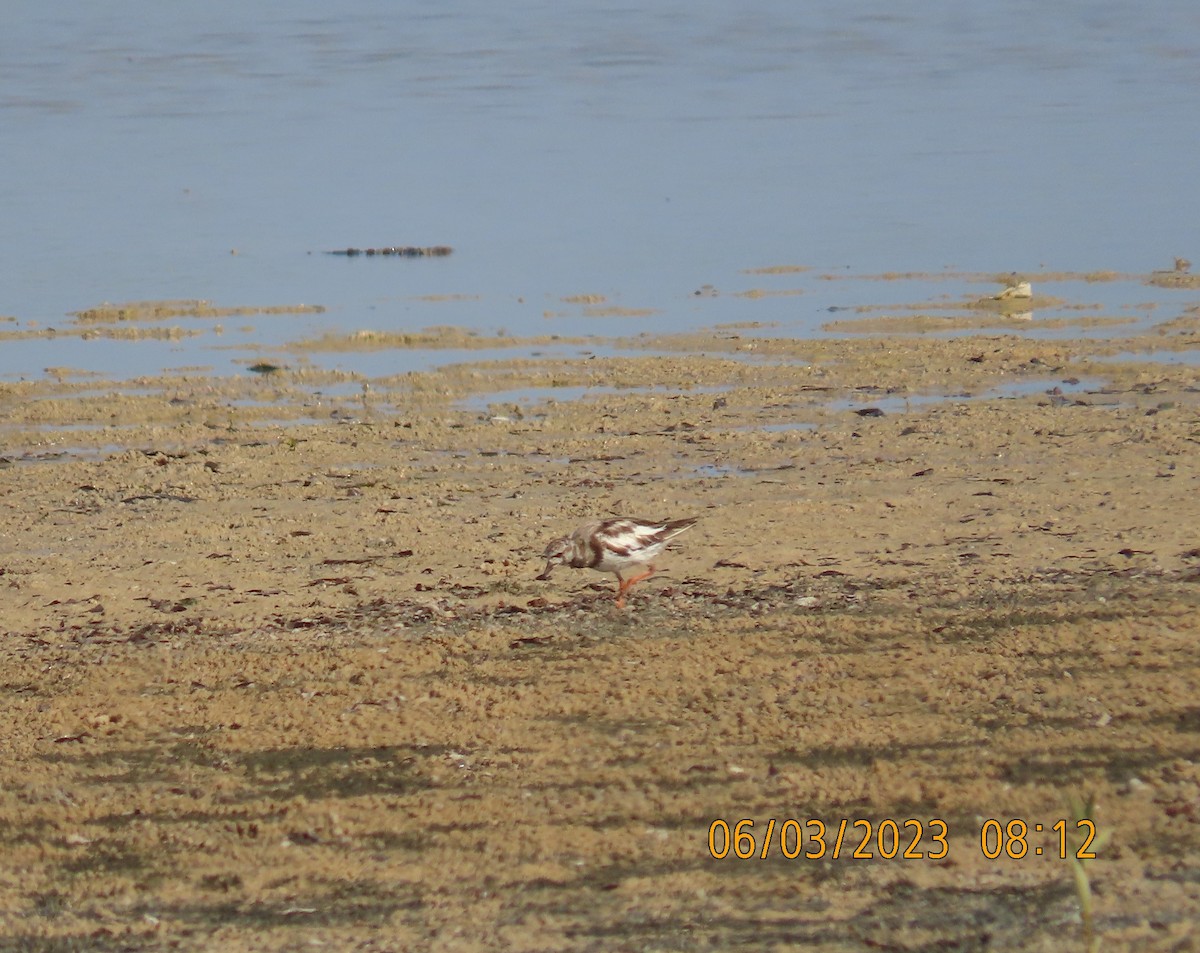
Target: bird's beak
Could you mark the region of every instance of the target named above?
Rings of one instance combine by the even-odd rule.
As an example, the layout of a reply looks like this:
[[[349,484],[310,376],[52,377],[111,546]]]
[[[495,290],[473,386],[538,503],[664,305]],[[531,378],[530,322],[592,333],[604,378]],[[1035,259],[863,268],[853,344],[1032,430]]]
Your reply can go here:
[[[554,563],[548,560],[545,569],[538,576],[534,577],[539,580],[544,580],[549,578],[554,567]]]

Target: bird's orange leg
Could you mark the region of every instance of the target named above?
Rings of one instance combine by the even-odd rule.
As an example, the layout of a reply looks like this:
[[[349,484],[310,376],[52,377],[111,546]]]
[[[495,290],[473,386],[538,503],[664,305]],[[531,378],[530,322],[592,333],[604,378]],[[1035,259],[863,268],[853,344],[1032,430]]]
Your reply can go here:
[[[616,604],[618,608],[623,608],[625,604],[625,595],[634,584],[647,578],[655,572],[654,566],[649,566],[644,573],[624,579],[618,576],[619,581],[619,585]]]

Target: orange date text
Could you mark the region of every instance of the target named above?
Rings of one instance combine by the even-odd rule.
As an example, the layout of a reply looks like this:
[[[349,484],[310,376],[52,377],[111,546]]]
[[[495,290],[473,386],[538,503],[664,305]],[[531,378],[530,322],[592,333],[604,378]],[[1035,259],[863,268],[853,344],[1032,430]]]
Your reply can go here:
[[[827,822],[817,819],[772,818],[762,821],[747,818],[731,821],[718,818],[710,823],[708,830],[708,850],[711,857],[718,860],[730,858],[767,860],[770,856],[781,856],[786,859],[866,859],[938,860],[946,858],[949,852],[948,827],[943,819],[843,819]]]

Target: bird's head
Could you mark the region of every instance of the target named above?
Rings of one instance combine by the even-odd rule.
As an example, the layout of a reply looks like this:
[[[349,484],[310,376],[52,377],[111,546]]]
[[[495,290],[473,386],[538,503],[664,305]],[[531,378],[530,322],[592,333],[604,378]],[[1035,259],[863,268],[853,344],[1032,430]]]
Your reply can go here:
[[[570,537],[563,537],[551,541],[544,550],[543,557],[546,561],[546,565],[543,571],[535,578],[540,579],[548,579],[554,567],[567,561],[567,555],[571,548]]]

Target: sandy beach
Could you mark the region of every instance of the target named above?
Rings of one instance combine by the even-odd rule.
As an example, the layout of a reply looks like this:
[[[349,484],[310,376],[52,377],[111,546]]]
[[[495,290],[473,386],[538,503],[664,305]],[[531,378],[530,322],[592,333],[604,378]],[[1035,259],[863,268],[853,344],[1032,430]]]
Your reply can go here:
[[[625,340],[645,355],[468,363],[360,385],[300,366],[236,379],[182,376],[119,384],[74,377],[0,385],[0,596],[4,742],[0,749],[0,916],[6,948],[25,950],[337,950],[1086,949],[1071,860],[1079,845],[1071,800],[1093,798],[1096,858],[1085,863],[1103,950],[1184,950],[1200,945],[1200,371],[1169,356],[1200,347],[1200,317],[1193,311],[1135,337],[1033,339],[991,325],[959,329],[919,314],[880,326],[849,320],[818,341],[775,340],[747,328]],[[539,582],[543,545],[592,516],[699,517],[619,610],[610,576],[564,569]],[[531,403],[488,399],[503,391],[534,392]],[[714,854],[742,819],[748,838]]]

